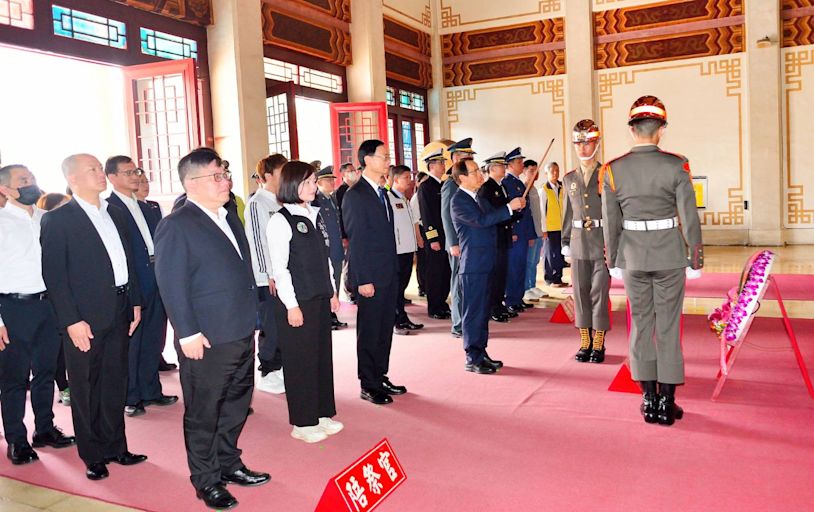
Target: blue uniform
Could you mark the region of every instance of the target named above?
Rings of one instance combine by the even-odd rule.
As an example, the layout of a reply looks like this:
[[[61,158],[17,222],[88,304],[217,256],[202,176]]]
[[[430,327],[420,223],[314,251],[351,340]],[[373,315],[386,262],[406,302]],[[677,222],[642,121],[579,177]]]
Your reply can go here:
[[[509,249],[508,260],[508,268],[506,284],[505,301],[506,306],[517,306],[521,304],[525,289],[525,282],[526,264],[528,253],[528,241],[535,238],[533,220],[529,208],[524,208],[513,216],[512,235],[518,237],[512,243]],[[511,173],[507,173],[502,183],[509,200],[523,196],[526,188],[522,181]]]
[[[460,188],[451,199],[451,214],[461,251],[459,267],[459,284],[461,296],[461,304],[463,339],[468,363],[479,364],[483,361],[488,340],[489,300],[489,277],[497,255],[497,245],[496,224],[509,219],[511,215],[508,207],[495,209],[488,205],[481,206],[471,194]]]

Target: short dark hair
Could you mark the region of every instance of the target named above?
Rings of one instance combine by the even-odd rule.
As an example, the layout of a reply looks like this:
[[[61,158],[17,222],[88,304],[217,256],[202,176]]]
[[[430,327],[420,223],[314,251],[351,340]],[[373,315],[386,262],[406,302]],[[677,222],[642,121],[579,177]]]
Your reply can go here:
[[[412,172],[410,168],[404,165],[394,165],[396,166],[391,166],[390,171],[390,179],[394,179],[400,176],[405,173],[410,173]]]
[[[118,173],[118,168],[119,164],[126,163],[130,163],[134,161],[131,158],[131,157],[123,155],[116,155],[118,156],[113,156],[107,159],[104,169],[106,175],[112,175]]]
[[[273,174],[273,171],[282,167],[288,160],[284,155],[277,153],[275,154],[269,155],[258,162],[256,166],[256,174],[261,178],[265,179],[265,174]]]
[[[534,166],[538,166],[538,164],[535,160],[529,159],[524,161],[524,168],[526,168]]]
[[[183,183],[190,172],[198,171],[199,168],[208,166],[211,162],[215,161],[218,165],[222,165],[222,160],[217,152],[210,148],[202,147],[192,151],[181,159],[178,164],[178,172],[179,180]]]
[[[283,165],[281,173],[279,190],[277,196],[278,201],[282,204],[296,204],[302,202],[299,196],[299,185],[315,173],[314,167],[308,163],[296,160],[292,160]]]
[[[426,172],[419,172],[416,178],[416,184],[419,184],[429,178],[429,174]]]
[[[345,173],[343,172],[354,171],[355,169],[352,162],[346,162],[340,166],[340,172]]]
[[[460,176],[468,176],[469,172],[466,164],[468,159],[462,159],[452,166],[452,172],[451,174],[456,183],[460,183]]]
[[[0,185],[6,186],[10,186],[11,180],[11,173],[13,169],[20,168],[27,169],[26,165],[18,164],[11,164],[6,166],[0,167]]]
[[[629,124],[639,136],[650,137],[656,133],[660,127],[666,124],[665,122],[659,119],[647,118],[640,119],[636,119],[629,122]]]
[[[374,155],[376,150],[379,146],[384,146],[384,142],[380,140],[376,139],[369,139],[362,142],[359,148],[358,153],[358,158],[361,169],[365,167],[365,162],[364,158],[367,156]]]
[[[46,211],[50,211],[54,209],[61,203],[70,197],[59,193],[49,193],[40,197],[40,198],[37,202],[37,207],[41,209]]]

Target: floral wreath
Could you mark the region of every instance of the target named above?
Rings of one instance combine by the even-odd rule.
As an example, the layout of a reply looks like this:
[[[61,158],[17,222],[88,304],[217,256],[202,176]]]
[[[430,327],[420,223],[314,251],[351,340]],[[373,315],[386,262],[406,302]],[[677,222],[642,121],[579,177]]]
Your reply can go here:
[[[729,290],[726,301],[712,312],[708,317],[710,329],[718,336],[721,343],[723,352],[726,345],[734,346],[738,344],[751,321],[752,317],[759,307],[760,301],[765,291],[772,266],[776,256],[772,251],[763,250],[757,252],[748,260],[740,277],[739,286]]]

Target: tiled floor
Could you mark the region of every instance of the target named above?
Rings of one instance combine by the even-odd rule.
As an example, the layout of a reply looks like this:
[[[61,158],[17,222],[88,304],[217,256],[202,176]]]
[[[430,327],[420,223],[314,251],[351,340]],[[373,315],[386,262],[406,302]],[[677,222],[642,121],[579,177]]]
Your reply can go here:
[[[135,510],[27,484],[10,479],[0,477],[0,512],[32,512],[39,511],[62,512],[119,512]],[[741,272],[744,261],[758,249],[751,247],[708,247],[706,251],[705,272]],[[814,274],[814,257],[811,246],[795,246],[775,249],[779,257],[773,268],[775,273],[800,274]],[[685,313],[696,314],[704,314],[721,303],[722,299],[686,299],[684,309]],[[798,301],[785,301],[790,316],[798,318],[814,318],[814,302]],[[760,312],[769,316],[778,316],[779,312],[775,301],[766,301]],[[557,298],[564,297],[560,289],[547,289],[555,298],[542,300],[540,304],[546,307],[557,305]],[[624,308],[624,297],[613,297],[614,310]]]

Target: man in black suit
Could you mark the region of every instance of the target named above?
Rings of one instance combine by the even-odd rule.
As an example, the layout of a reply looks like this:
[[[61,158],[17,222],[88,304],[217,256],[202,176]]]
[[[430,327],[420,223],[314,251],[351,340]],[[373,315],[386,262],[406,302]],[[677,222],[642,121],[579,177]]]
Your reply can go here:
[[[429,176],[419,188],[417,192],[422,225],[421,229],[426,241],[424,248],[426,263],[426,291],[429,317],[437,319],[447,319],[451,317],[450,309],[446,301],[450,291],[451,270],[449,260],[445,251],[446,240],[441,209],[441,200],[442,178],[445,172],[445,160],[442,147],[425,158]]]
[[[344,196],[349,188],[359,181],[361,174],[351,163],[345,163],[340,167],[340,171],[342,178],[342,183],[333,194],[336,203],[341,213]],[[342,270],[342,279],[346,294],[352,303],[356,303],[357,298],[351,282],[349,278],[347,250],[348,248],[348,241],[342,216],[340,214],[340,226],[342,238],[342,243],[345,254]]]
[[[128,391],[125,412],[128,416],[137,416],[145,413],[145,406],[151,405],[166,406],[176,403],[179,397],[163,395],[158,369],[165,340],[166,317],[155,280],[154,263],[155,259],[153,237],[158,223],[152,210],[146,203],[137,200],[135,196],[143,170],[137,167],[129,156],[119,155],[108,159],[105,164],[105,174],[114,188],[108,199],[108,203],[120,209],[127,219],[130,247],[142,294],[142,322],[129,341],[129,356]]]
[[[227,483],[249,486],[261,485],[271,480],[269,474],[250,471],[242,462],[237,443],[249,411],[254,381],[253,361],[254,349],[253,337],[257,318],[257,293],[248,242],[238,216],[224,208],[229,196],[231,174],[223,168],[221,157],[212,149],[200,148],[185,156],[178,164],[179,179],[188,194],[186,202],[162,221],[156,232],[156,279],[169,318],[175,330],[180,366],[180,376],[185,405],[184,430],[191,481],[199,498],[212,508],[227,509],[237,505],[237,500],[224,488]]]
[[[512,243],[512,229],[513,217],[496,225],[496,239],[497,247],[495,262],[491,273],[489,290],[491,319],[498,322],[508,322],[510,317],[516,317],[517,313],[510,313],[503,303],[506,283],[508,264],[508,251]],[[489,177],[478,190],[477,195],[482,204],[487,204],[496,209],[504,209],[509,200],[501,183],[506,173],[505,152],[500,152],[484,160]]]
[[[79,455],[87,467],[86,477],[94,481],[109,476],[106,464],[112,462],[128,466],[144,461],[148,457],[130,453],[127,447],[123,413],[127,390],[128,354],[128,340],[139,324],[141,313],[141,294],[129,242],[127,223],[120,210],[111,207],[98,195],[107,188],[102,164],[92,155],[76,154],[63,160],[62,169],[74,197],[68,204],[44,214],[41,231],[43,277],[57,316],[58,327],[62,330],[67,371],[70,379],[72,400],[71,408]]]
[[[366,140],[359,147],[358,158],[363,170],[362,178],[346,192],[342,205],[342,214],[345,230],[349,240],[348,254],[350,279],[356,285],[358,293],[357,336],[358,376],[361,382],[361,398],[376,404],[388,404],[392,402],[391,396],[406,393],[406,387],[394,385],[387,377],[398,291],[397,256],[393,224],[393,212],[385,189],[379,185],[380,180],[387,175],[390,157],[387,153],[387,146],[380,140]]]

